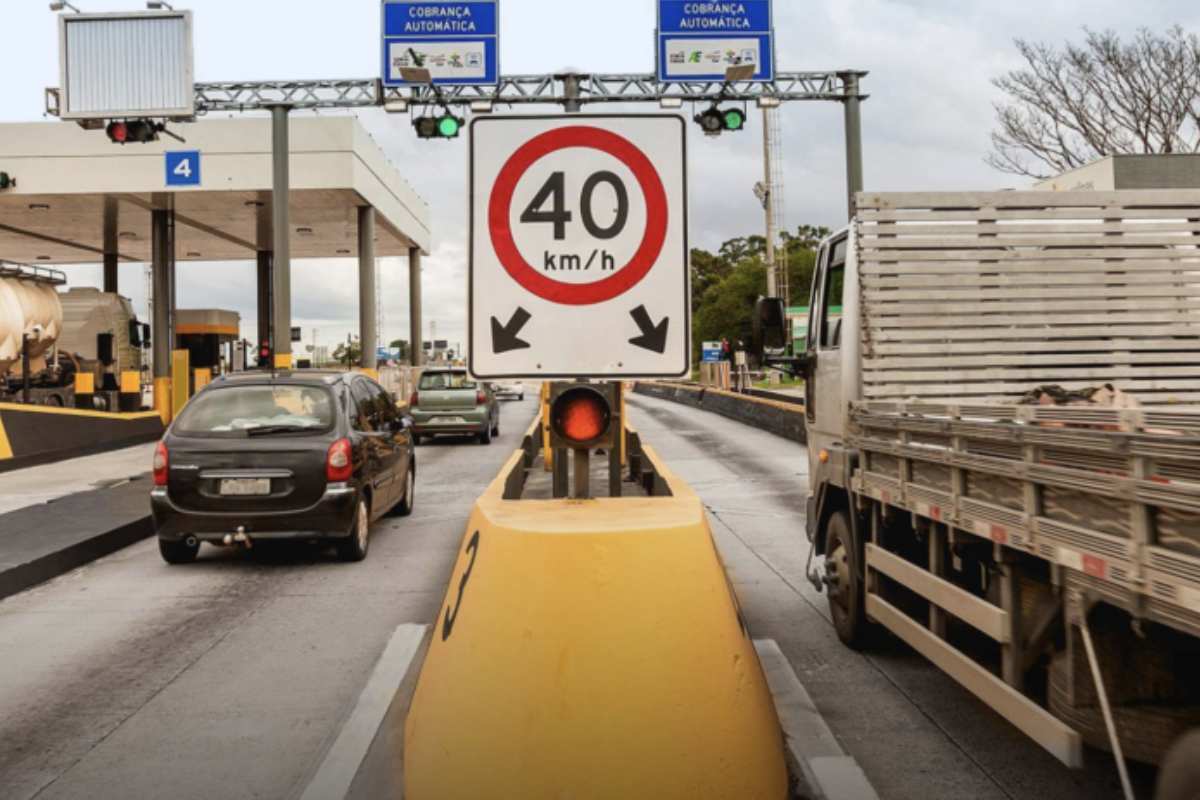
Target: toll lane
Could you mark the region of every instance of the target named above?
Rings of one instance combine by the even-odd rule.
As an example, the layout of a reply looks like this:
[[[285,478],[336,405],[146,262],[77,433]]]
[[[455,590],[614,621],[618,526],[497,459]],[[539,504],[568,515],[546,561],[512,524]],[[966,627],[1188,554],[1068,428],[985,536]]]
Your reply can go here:
[[[373,528],[369,557],[360,564],[339,564],[332,552],[295,545],[247,554],[204,547],[197,564],[172,568],[163,563],[152,539],[0,603],[0,795],[6,798],[145,797],[207,798],[284,797],[302,785],[333,736],[396,624],[433,621],[473,502],[510,454],[536,411],[533,396],[524,401],[503,403],[501,436],[488,447],[464,440],[436,440],[418,448],[417,507],[413,517],[384,519]]]
[[[775,638],[845,750],[855,757],[882,798],[1120,798],[1117,772],[1109,755],[1088,750],[1086,770],[1070,771],[926,661],[891,638],[863,654],[846,649],[835,636],[824,595],[816,592],[804,575],[809,546],[804,533],[808,457],[803,446],[707,412],[638,395],[627,396],[631,422],[677,475],[689,482],[708,508],[717,542],[755,638]],[[1150,796],[1152,776],[1145,770],[1134,770],[1139,796]]]

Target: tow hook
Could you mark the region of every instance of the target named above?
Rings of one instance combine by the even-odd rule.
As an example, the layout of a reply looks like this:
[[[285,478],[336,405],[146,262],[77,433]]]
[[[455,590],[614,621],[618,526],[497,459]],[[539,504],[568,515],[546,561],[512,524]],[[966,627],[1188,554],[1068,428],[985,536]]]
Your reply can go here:
[[[225,546],[231,546],[235,544],[244,545],[247,550],[254,548],[251,538],[245,532],[244,526],[239,526],[235,534],[226,534],[222,541]]]

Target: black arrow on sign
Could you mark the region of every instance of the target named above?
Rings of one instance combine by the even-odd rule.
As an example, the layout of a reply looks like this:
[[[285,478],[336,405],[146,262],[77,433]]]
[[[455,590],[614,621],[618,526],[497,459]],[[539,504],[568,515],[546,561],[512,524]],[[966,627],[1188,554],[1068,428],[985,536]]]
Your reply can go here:
[[[631,315],[642,334],[628,341],[635,346],[661,354],[665,352],[669,325],[669,317],[665,317],[658,325],[654,325],[646,308],[643,304],[632,311]]]
[[[496,317],[491,317],[491,323],[494,355],[521,349],[529,349],[531,345],[518,337],[519,332],[531,318],[530,313],[518,306],[507,325],[502,325]]]

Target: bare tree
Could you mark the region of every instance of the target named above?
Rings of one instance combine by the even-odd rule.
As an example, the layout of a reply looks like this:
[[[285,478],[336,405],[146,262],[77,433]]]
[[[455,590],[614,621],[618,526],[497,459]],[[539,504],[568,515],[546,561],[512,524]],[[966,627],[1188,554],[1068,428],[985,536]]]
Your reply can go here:
[[[1160,35],[1143,28],[1126,44],[1113,31],[1097,32],[1085,29],[1086,39],[1081,45],[1067,43],[1062,49],[1018,39],[1015,43],[1026,65],[992,81],[1008,97],[995,105],[999,126],[991,135],[993,150],[985,161],[1001,171],[1041,179],[1081,166],[1102,156],[1133,153],[1200,153],[1200,39],[1177,26]]]

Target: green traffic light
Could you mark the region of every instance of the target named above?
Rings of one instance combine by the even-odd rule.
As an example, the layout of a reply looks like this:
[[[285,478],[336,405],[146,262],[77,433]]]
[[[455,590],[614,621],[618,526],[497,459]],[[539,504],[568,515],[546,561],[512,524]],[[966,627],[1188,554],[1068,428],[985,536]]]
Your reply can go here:
[[[460,131],[461,123],[459,119],[451,115],[447,115],[440,119],[438,125],[438,129],[441,136],[445,138],[454,138],[458,136]]]
[[[741,131],[745,124],[745,116],[740,110],[734,109],[729,109],[724,112],[723,116],[725,129],[729,131]]]

